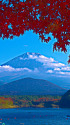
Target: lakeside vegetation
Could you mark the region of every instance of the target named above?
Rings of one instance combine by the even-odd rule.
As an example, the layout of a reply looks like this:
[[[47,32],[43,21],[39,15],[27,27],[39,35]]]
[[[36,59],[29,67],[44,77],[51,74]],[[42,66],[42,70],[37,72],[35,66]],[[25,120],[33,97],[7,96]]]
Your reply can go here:
[[[61,97],[62,96],[55,96],[47,95],[43,96],[39,95],[38,96],[30,95],[21,95],[23,96],[19,95],[21,96],[16,95],[10,96],[11,95],[6,95],[4,96],[0,96],[0,109],[7,108],[16,108],[27,107],[31,107],[46,108],[59,108],[59,104]]]

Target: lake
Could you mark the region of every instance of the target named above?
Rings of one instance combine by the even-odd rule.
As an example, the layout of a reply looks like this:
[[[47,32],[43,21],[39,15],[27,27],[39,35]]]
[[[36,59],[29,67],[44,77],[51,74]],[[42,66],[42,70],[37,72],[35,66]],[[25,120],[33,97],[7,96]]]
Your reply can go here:
[[[66,109],[54,108],[21,108],[17,109],[0,109],[0,125],[70,125],[70,116],[69,118],[70,114],[70,109]],[[68,117],[66,116],[69,115]]]

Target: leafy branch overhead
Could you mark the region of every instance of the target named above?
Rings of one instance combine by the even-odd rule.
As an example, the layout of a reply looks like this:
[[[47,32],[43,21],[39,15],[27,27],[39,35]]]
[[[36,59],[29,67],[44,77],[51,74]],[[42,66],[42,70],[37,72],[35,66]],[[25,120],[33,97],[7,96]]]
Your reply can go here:
[[[1,0],[0,3],[0,36],[2,39],[7,38],[13,39],[14,36],[20,36],[20,34],[24,35],[24,31],[29,30],[33,30],[36,34],[39,33],[39,37],[41,38],[42,42],[44,42],[48,43],[51,39],[49,36],[46,40],[45,35],[50,33],[51,31],[52,35],[58,40],[54,43],[53,48],[53,52],[54,50],[58,51],[60,50],[66,52],[67,52],[67,48],[66,47],[70,45],[70,0],[36,0],[27,0],[22,2],[19,0],[7,0],[5,1]],[[70,63],[70,57],[69,55],[69,59],[68,63]]]

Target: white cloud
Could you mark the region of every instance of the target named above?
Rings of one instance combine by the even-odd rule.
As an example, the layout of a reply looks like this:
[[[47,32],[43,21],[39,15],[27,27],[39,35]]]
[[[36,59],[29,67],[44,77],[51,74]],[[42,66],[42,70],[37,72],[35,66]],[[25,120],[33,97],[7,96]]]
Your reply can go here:
[[[59,74],[65,74],[65,72],[59,72]],[[57,71],[57,73],[58,73],[58,72]]]
[[[39,58],[35,55],[29,55],[29,59],[36,59]]]
[[[70,67],[69,67],[62,63],[60,63],[54,60],[54,58],[49,57],[51,58],[49,58],[42,55],[37,56],[35,53],[30,54],[29,52],[28,54],[28,58],[31,59],[37,59],[35,60],[43,64],[42,67],[43,65],[43,69],[41,70],[46,71],[46,69],[50,68],[49,69],[46,73],[53,73],[54,71],[54,74],[58,74],[59,76],[59,74],[66,75],[70,75],[69,70],[70,72]]]
[[[42,65],[46,67],[44,68],[49,67],[55,67],[53,68],[58,67],[56,68],[61,67],[65,66],[66,65],[62,63],[58,63],[58,62],[54,60],[54,58],[49,57],[51,58],[49,58],[42,55],[37,56],[35,53],[29,54],[28,52],[28,58],[31,59],[37,59],[35,60],[44,64]]]
[[[54,68],[54,70],[60,71],[62,69],[58,68]]]
[[[40,55],[39,58],[44,59],[48,59],[48,58],[42,55]]]
[[[47,73],[53,73],[53,70],[48,70]]]
[[[62,67],[61,69],[63,70],[70,71],[70,67]]]
[[[49,62],[54,62],[56,61],[52,58],[48,58],[42,55],[41,54],[37,60],[38,61],[43,63],[46,64]]]
[[[70,75],[70,72],[64,72],[60,71],[59,74]]]
[[[14,68],[8,65],[4,65],[6,66],[0,66],[0,72],[3,71],[14,71]]]
[[[18,59],[23,60],[23,58],[21,57]]]
[[[28,68],[14,68],[14,71],[26,71],[31,72],[32,70]]]
[[[59,63],[51,63],[52,66],[56,67],[60,67],[65,66],[65,64]]]
[[[7,71],[11,72],[16,71],[26,71],[31,72],[32,70],[28,68],[24,67],[26,68],[14,68],[8,65],[4,65],[6,66],[0,66],[0,72],[4,72]]]
[[[47,67],[54,68],[58,67],[56,68],[63,67],[66,65],[62,63],[52,62],[54,63],[50,62],[48,62],[43,64],[45,67],[46,68]]]
[[[22,68],[20,69],[25,70],[29,72],[32,72],[32,70],[28,68]]]
[[[29,54],[28,52],[28,58],[31,59],[36,59],[36,61],[43,63],[51,62],[55,62],[56,61],[52,58],[48,58],[42,55],[37,56],[35,53]]]
[[[50,62],[54,62],[56,61],[52,58],[48,58],[50,59]]]
[[[21,57],[18,59],[23,60],[27,60],[29,58],[23,58]]]

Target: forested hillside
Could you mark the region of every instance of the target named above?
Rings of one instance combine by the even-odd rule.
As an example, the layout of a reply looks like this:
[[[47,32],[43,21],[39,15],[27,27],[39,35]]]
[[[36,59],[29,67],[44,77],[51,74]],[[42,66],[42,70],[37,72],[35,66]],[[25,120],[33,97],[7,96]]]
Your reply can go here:
[[[61,98],[61,96],[50,96],[52,95],[42,96],[40,95],[36,96],[26,95],[22,96],[18,96],[14,95],[16,96],[0,96],[0,108],[14,108],[29,107],[36,107],[43,108],[41,107],[45,108],[43,107],[50,108],[48,107],[57,108],[59,107],[59,102]]]
[[[62,97],[60,101],[60,107],[63,108],[70,108],[70,90],[68,90]]]

